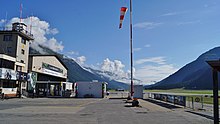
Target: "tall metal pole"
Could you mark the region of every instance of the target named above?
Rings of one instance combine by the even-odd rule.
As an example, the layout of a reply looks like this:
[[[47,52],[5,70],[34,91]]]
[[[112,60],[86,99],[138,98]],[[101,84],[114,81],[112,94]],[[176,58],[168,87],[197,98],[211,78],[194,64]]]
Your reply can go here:
[[[134,94],[133,87],[133,50],[132,35],[133,35],[132,28],[132,0],[130,0],[130,50],[131,54],[130,52],[131,57],[130,55],[131,59],[130,57],[131,61],[131,92],[130,90],[131,94],[131,98],[133,98],[133,92]]]
[[[219,124],[219,111],[218,96],[218,70],[214,68],[213,68],[212,72],[213,70],[213,97],[214,95],[213,100],[213,102],[214,106],[213,104],[214,116],[214,124]]]

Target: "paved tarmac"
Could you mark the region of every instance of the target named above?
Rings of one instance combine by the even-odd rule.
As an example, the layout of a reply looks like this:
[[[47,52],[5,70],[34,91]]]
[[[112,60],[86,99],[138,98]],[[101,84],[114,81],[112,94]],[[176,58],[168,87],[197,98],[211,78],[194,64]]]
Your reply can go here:
[[[60,98],[55,99],[51,98],[40,98],[32,99],[29,98],[25,99],[12,99],[0,101],[0,124],[61,124],[59,123],[66,124],[212,124],[213,121],[204,117],[187,112],[184,111],[184,109],[170,109],[159,106],[154,104],[147,101],[141,100],[140,103],[142,107],[130,107],[130,103],[125,103],[125,99],[76,99],[72,98],[68,99]]]

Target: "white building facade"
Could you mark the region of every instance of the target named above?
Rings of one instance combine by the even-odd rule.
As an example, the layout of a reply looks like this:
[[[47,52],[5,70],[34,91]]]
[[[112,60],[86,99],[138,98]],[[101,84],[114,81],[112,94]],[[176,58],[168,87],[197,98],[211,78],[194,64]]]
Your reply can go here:
[[[38,97],[61,97],[66,93],[62,92],[65,91],[66,85],[68,83],[65,83],[67,79],[67,68],[61,60],[55,55],[30,55],[29,58],[29,69],[28,88],[28,92],[33,94]]]
[[[4,94],[5,97],[20,97],[23,91],[24,92],[25,92],[27,85],[27,76],[28,62],[29,46],[29,42],[33,40],[33,35],[28,32],[27,32],[26,28],[27,26],[23,23],[13,23],[12,25],[12,29],[10,30],[1,30],[0,33],[0,84],[0,93]]]

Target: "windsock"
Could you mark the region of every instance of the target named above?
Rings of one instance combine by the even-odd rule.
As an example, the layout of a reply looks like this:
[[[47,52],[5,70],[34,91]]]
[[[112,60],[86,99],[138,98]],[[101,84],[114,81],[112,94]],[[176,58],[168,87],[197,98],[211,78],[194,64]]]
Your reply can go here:
[[[119,29],[122,28],[122,24],[124,17],[125,14],[127,10],[127,7],[121,7],[120,14],[120,20]]]

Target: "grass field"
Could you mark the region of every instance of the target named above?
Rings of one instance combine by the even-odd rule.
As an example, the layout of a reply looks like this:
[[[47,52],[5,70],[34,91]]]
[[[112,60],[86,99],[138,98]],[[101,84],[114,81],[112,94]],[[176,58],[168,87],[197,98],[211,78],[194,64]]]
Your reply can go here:
[[[178,89],[171,89],[169,90],[145,90],[145,92],[154,92],[169,93],[177,93],[192,94],[196,94],[207,95],[205,94],[209,95],[212,95],[213,93],[213,91],[211,90],[192,90]]]
[[[179,93],[183,94],[182,93],[187,95],[188,94],[194,95],[192,94],[199,95],[211,95],[211,96],[213,95],[213,91],[211,90],[193,90],[177,89],[171,89],[169,90],[145,90],[145,92],[152,92],[167,93]],[[203,102],[206,104],[213,104],[213,98],[211,97],[203,97]],[[192,100],[190,96],[189,98],[188,96],[187,101],[191,101]],[[195,99],[195,98],[198,96],[193,96],[194,101]],[[219,93],[220,95],[220,92]]]

